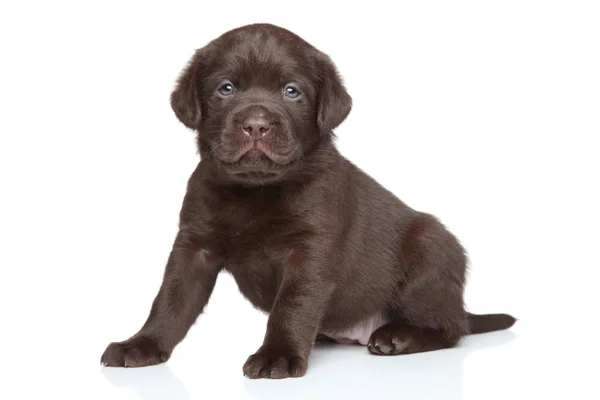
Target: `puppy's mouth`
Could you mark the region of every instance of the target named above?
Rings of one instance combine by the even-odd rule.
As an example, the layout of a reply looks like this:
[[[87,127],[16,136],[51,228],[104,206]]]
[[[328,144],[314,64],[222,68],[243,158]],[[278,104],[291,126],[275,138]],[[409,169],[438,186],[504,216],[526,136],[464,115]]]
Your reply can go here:
[[[275,181],[283,175],[286,166],[275,163],[264,151],[255,146],[254,146],[239,149],[233,157],[226,157],[229,159],[224,159],[220,157],[219,168],[235,181],[252,184],[262,184]]]
[[[269,180],[274,179],[280,176],[289,169],[296,159],[299,150],[297,146],[285,146],[274,151],[268,144],[263,141],[260,140],[256,141],[248,141],[230,146],[220,146],[219,151],[214,153],[220,160],[219,165],[229,174],[241,179],[262,180]]]
[[[275,178],[281,174],[280,170],[283,166],[276,163],[263,151],[256,147],[254,147],[242,154],[236,162],[227,165],[227,169],[230,174],[235,175],[240,178],[252,178],[261,179]]]
[[[290,163],[296,156],[298,150],[297,146],[286,146],[283,148],[272,149],[270,145],[261,140],[255,141],[250,140],[243,143],[239,143],[230,151],[223,154],[222,161],[230,163],[256,163],[264,159],[270,160],[273,164],[283,166]]]

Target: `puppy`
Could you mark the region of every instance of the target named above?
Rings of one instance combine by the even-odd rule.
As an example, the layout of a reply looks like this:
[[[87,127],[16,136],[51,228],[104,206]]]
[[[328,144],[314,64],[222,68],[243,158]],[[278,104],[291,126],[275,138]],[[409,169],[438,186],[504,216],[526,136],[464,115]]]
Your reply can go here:
[[[307,362],[316,338],[364,345],[375,355],[409,354],[453,347],[464,335],[510,328],[516,320],[507,314],[475,315],[465,311],[463,299],[467,258],[459,242],[434,216],[413,210],[338,153],[333,141],[333,131],[351,112],[352,102],[330,58],[288,30],[267,24],[253,24],[227,32],[197,51],[179,78],[170,100],[175,114],[184,125],[196,132],[201,160],[189,180],[180,215],[180,229],[174,241],[161,286],[146,322],[139,332],[126,341],[110,344],[100,359],[103,365],[115,367],[141,367],[165,362],[207,304],[219,272],[224,269],[232,273],[242,294],[256,307],[270,314],[263,344],[244,364],[243,373],[250,378],[282,378],[303,376],[307,370]]]

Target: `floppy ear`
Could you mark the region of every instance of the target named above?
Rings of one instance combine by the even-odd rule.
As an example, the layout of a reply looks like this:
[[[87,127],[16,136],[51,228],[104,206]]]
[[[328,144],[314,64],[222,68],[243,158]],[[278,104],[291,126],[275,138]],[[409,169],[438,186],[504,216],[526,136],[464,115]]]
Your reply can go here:
[[[171,106],[177,117],[183,124],[189,128],[198,130],[201,117],[200,81],[201,79],[200,54],[201,50],[197,50],[195,54],[181,73],[177,81],[175,88],[170,97]]]
[[[350,112],[352,107],[352,100],[343,84],[342,80],[334,64],[327,56],[323,56],[319,61],[320,86],[318,96],[317,123],[322,135],[331,134],[333,129],[340,125],[346,118]]]

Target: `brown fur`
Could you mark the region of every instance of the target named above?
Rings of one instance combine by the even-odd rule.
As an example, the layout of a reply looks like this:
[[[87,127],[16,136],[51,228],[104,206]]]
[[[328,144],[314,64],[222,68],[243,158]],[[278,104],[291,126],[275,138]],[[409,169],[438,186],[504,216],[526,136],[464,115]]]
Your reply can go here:
[[[162,285],[144,327],[129,340],[108,345],[101,362],[109,366],[146,366],[166,361],[206,305],[221,269],[231,272],[244,296],[260,309],[270,314],[263,344],[242,368],[249,378],[284,378],[304,375],[315,338],[328,339],[322,333],[349,328],[379,313],[390,322],[373,332],[368,347],[373,354],[406,354],[452,347],[465,335],[509,328],[516,320],[507,314],[478,316],[466,313],[463,303],[467,258],[459,242],[434,216],[413,210],[338,153],[333,141],[333,131],[350,113],[352,102],[330,58],[287,30],[266,24],[254,24],[230,31],[198,50],[180,77],[171,99],[173,110],[182,123],[196,131],[201,160],[191,177],[180,215],[180,228],[167,264]],[[287,95],[290,83],[300,96]]]

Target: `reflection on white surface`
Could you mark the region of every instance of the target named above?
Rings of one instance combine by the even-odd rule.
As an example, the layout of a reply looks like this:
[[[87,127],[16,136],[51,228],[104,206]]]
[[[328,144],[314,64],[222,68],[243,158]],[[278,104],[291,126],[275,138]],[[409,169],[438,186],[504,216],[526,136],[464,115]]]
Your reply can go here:
[[[458,348],[405,356],[374,356],[367,353],[366,347],[331,344],[320,344],[316,346],[311,356],[308,374],[302,378],[279,380],[251,380],[239,375],[249,398],[262,399],[293,399],[348,398],[381,399],[403,397],[457,399],[463,398],[463,363],[468,356],[482,349],[489,349],[508,344],[516,337],[510,330],[494,333],[467,337]],[[192,398],[183,382],[175,377],[167,365],[136,369],[121,369],[103,368],[104,375],[114,387],[132,389],[144,400],[160,400],[164,399],[185,400]],[[211,382],[203,381],[199,373],[198,380],[192,384],[200,385],[199,394],[204,386],[207,393],[216,393]],[[223,388],[221,394],[230,393],[228,388]]]
[[[418,354],[407,356],[371,356],[364,347],[350,346],[342,346],[331,344],[321,346],[315,350],[311,358],[311,368],[304,380],[293,380],[289,382],[272,384],[262,380],[244,380],[248,393],[259,399],[311,399],[323,397],[328,398],[346,398],[383,399],[415,395],[419,398],[462,399],[463,363],[468,355],[483,347],[488,348],[505,344],[514,339],[514,334],[508,331],[480,338],[467,347]]]
[[[174,376],[166,363],[161,365],[144,368],[131,368],[127,369],[119,368],[101,368],[105,377],[114,387],[119,388],[133,389],[142,399],[162,399],[187,400],[191,398],[184,384]]]

